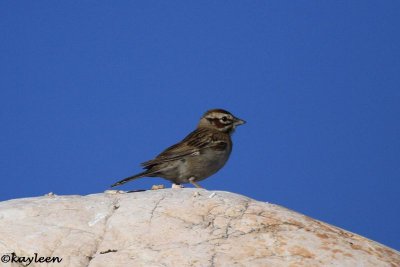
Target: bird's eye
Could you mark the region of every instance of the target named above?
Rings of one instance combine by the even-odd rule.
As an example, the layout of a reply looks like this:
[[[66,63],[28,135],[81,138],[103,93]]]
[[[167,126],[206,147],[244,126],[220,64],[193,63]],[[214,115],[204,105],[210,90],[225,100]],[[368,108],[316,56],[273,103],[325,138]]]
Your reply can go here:
[[[227,120],[227,117],[225,116],[220,119],[224,122],[228,121]]]

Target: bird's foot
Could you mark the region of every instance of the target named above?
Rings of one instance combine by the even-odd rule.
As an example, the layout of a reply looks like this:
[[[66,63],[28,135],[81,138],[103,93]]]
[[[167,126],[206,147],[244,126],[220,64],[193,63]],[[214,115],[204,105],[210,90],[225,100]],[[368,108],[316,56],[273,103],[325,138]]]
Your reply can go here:
[[[151,188],[151,190],[156,190],[163,189],[166,187],[163,185],[153,185]]]
[[[178,189],[184,188],[184,186],[180,184],[177,184],[173,183],[171,188],[175,189],[180,188]]]

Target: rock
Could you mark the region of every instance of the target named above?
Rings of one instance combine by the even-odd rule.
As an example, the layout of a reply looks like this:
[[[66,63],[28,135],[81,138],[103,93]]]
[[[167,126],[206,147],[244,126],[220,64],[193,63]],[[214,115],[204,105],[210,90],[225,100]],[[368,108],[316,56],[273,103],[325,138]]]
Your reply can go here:
[[[253,200],[233,193],[185,188],[187,189],[168,189],[129,193],[111,191],[107,193],[84,196],[59,196],[52,194],[42,197],[19,199],[0,202],[0,253],[16,260],[27,260],[23,263],[26,267],[30,256],[32,260],[30,266],[46,266],[47,263],[38,263],[38,257],[60,257],[62,262],[49,263],[49,266],[222,266],[378,266],[400,266],[400,253],[394,250],[360,236],[289,210],[279,206]],[[22,266],[19,264],[10,262],[1,266]]]

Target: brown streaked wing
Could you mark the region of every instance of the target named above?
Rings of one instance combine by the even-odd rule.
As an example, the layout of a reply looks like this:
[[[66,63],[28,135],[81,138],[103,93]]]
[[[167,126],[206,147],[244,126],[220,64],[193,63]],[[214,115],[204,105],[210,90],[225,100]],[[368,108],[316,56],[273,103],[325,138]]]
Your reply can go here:
[[[149,168],[155,165],[162,163],[180,159],[181,158],[190,155],[203,149],[215,146],[220,149],[228,145],[224,142],[214,142],[217,140],[221,140],[221,136],[216,136],[222,133],[216,132],[210,135],[209,129],[202,128],[198,128],[192,132],[180,142],[168,148],[158,155],[155,159],[144,162],[141,165],[145,168]],[[225,143],[225,145],[222,144]]]

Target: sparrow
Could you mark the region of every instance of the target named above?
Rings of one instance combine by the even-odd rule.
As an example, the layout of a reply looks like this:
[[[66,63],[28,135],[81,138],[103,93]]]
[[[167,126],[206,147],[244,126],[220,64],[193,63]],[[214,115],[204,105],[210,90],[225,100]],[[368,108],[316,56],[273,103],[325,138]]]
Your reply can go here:
[[[245,121],[236,117],[226,110],[220,109],[213,109],[207,111],[201,118],[196,129],[178,143],[169,147],[153,159],[142,163],[141,165],[145,170],[138,174],[126,178],[111,185],[112,187],[124,184],[132,180],[144,177],[160,177],[173,182],[173,188],[182,184],[189,183],[200,189],[201,187],[197,182],[204,180],[215,173],[223,167],[227,161],[232,151],[232,143],[231,136],[235,130],[236,126],[243,125]]]

